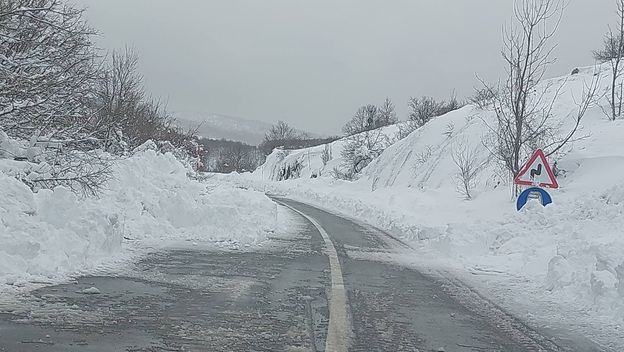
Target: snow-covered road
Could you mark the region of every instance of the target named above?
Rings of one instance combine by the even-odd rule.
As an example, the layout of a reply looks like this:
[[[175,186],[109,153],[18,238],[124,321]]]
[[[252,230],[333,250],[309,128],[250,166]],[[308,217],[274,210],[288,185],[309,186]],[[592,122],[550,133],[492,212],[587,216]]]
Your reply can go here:
[[[279,200],[314,220],[314,224],[301,216],[296,226],[296,233],[273,238],[269,247],[247,251],[217,251],[196,246],[177,248],[149,255],[130,270],[118,276],[83,277],[69,284],[43,288],[29,293],[17,301],[0,307],[0,350],[6,351],[342,351],[608,351],[582,338],[562,329],[545,332],[528,326],[477,295],[459,281],[424,275],[415,269],[371,259],[404,249],[401,243],[373,229],[301,203]],[[346,317],[331,311],[342,307],[335,303],[337,286],[342,284],[346,297]],[[328,329],[337,327],[349,329],[337,345],[328,343]],[[345,319],[334,323],[330,319]]]

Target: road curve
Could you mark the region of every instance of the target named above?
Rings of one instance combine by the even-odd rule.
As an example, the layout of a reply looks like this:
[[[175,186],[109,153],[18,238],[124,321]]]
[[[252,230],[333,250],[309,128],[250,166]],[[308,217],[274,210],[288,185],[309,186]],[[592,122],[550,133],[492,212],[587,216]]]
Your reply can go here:
[[[301,215],[301,228],[291,237],[273,239],[271,248],[249,252],[235,251],[219,251],[197,248],[180,248],[149,255],[123,275],[81,277],[72,283],[39,289],[21,297],[18,301],[0,304],[0,351],[134,351],[492,351],[574,351],[591,352],[603,350],[590,342],[542,335],[482,298],[470,300],[457,299],[460,291],[473,292],[458,281],[438,281],[412,269],[368,259],[366,253],[393,251],[392,243],[383,233],[313,207],[284,199],[278,201]],[[82,290],[96,286],[101,293],[94,295],[84,294]]]
[[[379,230],[363,226],[312,206],[286,199],[276,200],[311,218],[329,234],[339,256],[347,293],[352,328],[353,343],[349,350],[358,351],[558,351],[574,351],[593,352],[606,350],[583,338],[576,336],[548,336],[533,329],[484,298],[456,279],[442,279],[428,277],[413,269],[366,259],[365,253],[390,251],[403,244]]]

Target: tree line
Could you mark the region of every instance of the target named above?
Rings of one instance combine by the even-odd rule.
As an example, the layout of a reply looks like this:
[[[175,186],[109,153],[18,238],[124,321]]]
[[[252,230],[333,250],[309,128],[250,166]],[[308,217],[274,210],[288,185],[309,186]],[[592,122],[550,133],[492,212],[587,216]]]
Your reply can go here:
[[[229,173],[236,172],[240,173],[253,171],[265,161],[265,156],[259,148],[242,142],[222,139],[209,139],[203,138],[198,141],[204,148],[205,152],[204,162],[206,170],[210,172],[223,173]]]
[[[65,185],[80,193],[96,194],[110,175],[110,160],[99,151],[122,155],[149,140],[163,141],[190,156],[197,152],[193,132],[179,130],[161,102],[147,94],[143,84],[143,78],[138,72],[138,55],[129,49],[105,54],[92,41],[97,32],[85,22],[82,10],[59,0],[2,0],[0,4],[0,129],[13,138],[29,141],[31,150],[38,150],[28,159],[45,167],[44,176],[25,179],[32,188]]]
[[[342,153],[343,163],[341,168],[333,171],[335,177],[350,180],[356,178],[367,165],[380,155],[386,148],[400,139],[407,137],[410,133],[426,124],[433,119],[460,108],[466,103],[459,101],[453,93],[449,100],[438,100],[430,96],[416,97],[411,97],[408,102],[409,111],[407,121],[399,122],[393,102],[387,97],[381,105],[368,104],[360,107],[342,129],[346,140]],[[398,132],[392,135],[381,128],[391,125],[398,125]]]

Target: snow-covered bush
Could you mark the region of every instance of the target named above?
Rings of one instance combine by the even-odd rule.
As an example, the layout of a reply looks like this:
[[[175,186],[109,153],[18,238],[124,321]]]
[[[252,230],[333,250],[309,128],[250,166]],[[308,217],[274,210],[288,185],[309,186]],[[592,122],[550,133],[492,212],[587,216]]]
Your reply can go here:
[[[457,184],[457,192],[470,201],[474,195],[474,190],[477,185],[479,173],[483,171],[489,162],[489,159],[480,160],[480,155],[479,148],[469,146],[467,142],[459,142],[453,146],[452,158],[457,168],[457,172],[454,177]]]
[[[375,129],[347,137],[345,145],[342,154],[345,169],[349,170],[349,173],[354,175],[358,174],[372,161],[380,155],[390,144],[390,140],[383,132],[381,129]]]
[[[87,141],[92,130],[89,119],[93,93],[92,88],[98,76],[98,54],[91,40],[95,32],[83,19],[82,12],[57,0],[14,0],[0,2],[0,86],[0,127],[11,136],[28,140],[32,138],[78,142]]]
[[[419,128],[418,124],[414,121],[409,120],[407,121],[401,122],[397,124],[398,128],[398,130],[395,136],[395,139],[398,140],[404,139],[417,129]]]

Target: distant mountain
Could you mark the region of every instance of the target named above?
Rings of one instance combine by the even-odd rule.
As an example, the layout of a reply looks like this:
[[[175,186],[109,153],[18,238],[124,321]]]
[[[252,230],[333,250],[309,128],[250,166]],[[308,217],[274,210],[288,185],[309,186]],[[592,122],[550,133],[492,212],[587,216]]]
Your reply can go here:
[[[174,112],[173,114],[181,128],[194,128],[199,126],[198,134],[202,137],[214,139],[225,139],[244,142],[253,145],[257,145],[261,143],[267,130],[271,127],[271,124],[263,122],[217,114],[198,112]]]
[[[173,112],[174,118],[178,121],[178,125],[185,129],[199,127],[198,136],[211,139],[224,139],[243,142],[252,145],[258,145],[263,141],[265,134],[272,126],[272,124],[264,122],[218,114],[199,112]],[[301,130],[296,130],[311,138],[322,138],[326,136]]]

